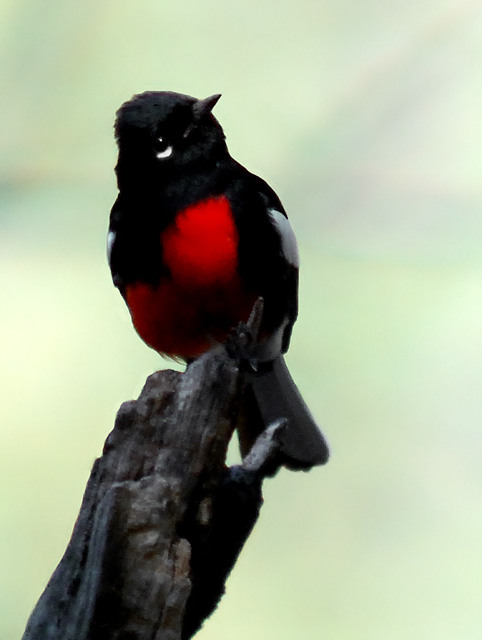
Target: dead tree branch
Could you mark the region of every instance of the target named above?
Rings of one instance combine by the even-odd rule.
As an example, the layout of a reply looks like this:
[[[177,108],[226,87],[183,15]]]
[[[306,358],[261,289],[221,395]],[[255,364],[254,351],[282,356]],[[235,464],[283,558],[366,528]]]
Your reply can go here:
[[[277,468],[276,453],[283,424],[275,424],[259,438],[243,465],[229,469],[225,467],[227,447],[237,421],[241,382],[237,363],[222,347],[207,354],[189,366],[185,373],[163,371],[150,375],[138,400],[124,403],[119,410],[114,429],[107,438],[102,456],[95,462],[69,545],[30,618],[22,640],[184,640],[190,638],[216,606],[224,591],[225,580],[257,518],[261,504],[261,478]]]

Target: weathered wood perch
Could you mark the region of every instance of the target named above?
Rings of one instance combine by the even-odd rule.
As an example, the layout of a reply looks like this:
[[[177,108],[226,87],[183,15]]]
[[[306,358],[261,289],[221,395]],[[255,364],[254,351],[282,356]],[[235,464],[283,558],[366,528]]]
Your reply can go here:
[[[186,372],[163,371],[150,375],[138,400],[124,403],[119,410],[114,429],[107,438],[102,456],[95,462],[69,545],[29,620],[23,640],[182,640],[190,638],[216,606],[224,591],[224,583],[257,518],[261,504],[261,478],[277,469],[276,454],[282,423],[273,425],[259,438],[241,466],[226,469],[225,462],[228,444],[237,422],[241,379],[237,362],[222,347],[207,354],[189,366]]]

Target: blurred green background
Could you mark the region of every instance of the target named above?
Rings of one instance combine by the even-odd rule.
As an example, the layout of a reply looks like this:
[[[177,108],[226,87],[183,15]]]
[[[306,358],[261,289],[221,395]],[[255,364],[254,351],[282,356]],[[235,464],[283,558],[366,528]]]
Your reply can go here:
[[[202,97],[222,91],[215,113],[225,128],[232,155],[271,183],[283,200],[299,238],[302,259],[301,310],[288,360],[294,376],[332,444],[330,465],[307,474],[284,472],[266,484],[263,513],[237,564],[220,607],[198,636],[200,640],[331,638],[338,640],[479,639],[482,633],[482,434],[482,253],[482,3],[459,0],[382,1],[312,0],[184,1],[4,0],[0,1],[0,51],[2,78],[0,161],[0,378],[2,423],[0,433],[0,639],[19,639],[29,614],[67,545],[88,475],[122,401],[137,396],[148,373],[167,366],[136,337],[121,299],[111,284],[104,253],[107,218],[116,193],[113,171],[116,153],[112,132],[114,110],[135,92],[165,88]]]

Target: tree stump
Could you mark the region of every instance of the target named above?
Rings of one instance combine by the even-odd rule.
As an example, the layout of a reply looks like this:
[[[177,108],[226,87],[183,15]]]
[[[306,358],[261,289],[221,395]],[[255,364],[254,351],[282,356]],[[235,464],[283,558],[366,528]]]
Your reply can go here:
[[[184,640],[192,637],[216,606],[224,591],[225,581],[257,518],[262,501],[261,478],[277,470],[276,453],[283,424],[273,424],[257,441],[242,465],[227,470],[225,463],[228,445],[239,418],[239,402],[242,379],[237,361],[222,346],[193,362],[184,373],[168,370],[151,374],[137,400],[124,403],[119,410],[113,430],[107,438],[102,455],[94,464],[70,542],[29,620],[22,640]]]

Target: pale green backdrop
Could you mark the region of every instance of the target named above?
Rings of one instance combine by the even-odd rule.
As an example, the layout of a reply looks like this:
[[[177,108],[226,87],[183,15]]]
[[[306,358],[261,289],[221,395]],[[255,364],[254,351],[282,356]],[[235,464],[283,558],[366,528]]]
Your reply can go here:
[[[136,91],[168,88],[202,97],[222,91],[216,110],[235,157],[268,180],[280,194],[299,236],[302,260],[301,313],[288,359],[294,375],[331,441],[333,456],[328,466],[305,475],[285,472],[267,483],[262,517],[239,560],[218,611],[199,634],[200,640],[324,640],[479,640],[482,636],[482,276],[482,3],[459,0],[374,0],[224,1],[2,0],[0,4],[1,133],[0,266],[0,640],[19,639],[30,611],[66,546],[93,459],[99,454],[119,403],[138,394],[146,375],[165,364],[136,337],[120,297],[111,285],[104,255],[107,215],[115,197],[113,119],[116,108]]]

